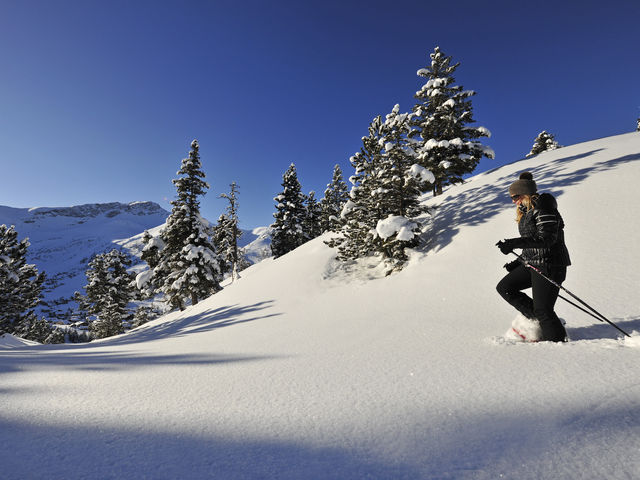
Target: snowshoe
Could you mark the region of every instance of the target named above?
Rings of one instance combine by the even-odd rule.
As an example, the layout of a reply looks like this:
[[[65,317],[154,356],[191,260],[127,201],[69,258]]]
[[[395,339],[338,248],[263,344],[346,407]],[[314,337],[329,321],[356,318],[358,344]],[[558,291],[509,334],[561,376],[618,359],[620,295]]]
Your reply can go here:
[[[504,335],[505,339],[518,342],[539,342],[542,338],[542,331],[538,321],[534,319],[530,319],[520,314],[512,321],[511,327]]]

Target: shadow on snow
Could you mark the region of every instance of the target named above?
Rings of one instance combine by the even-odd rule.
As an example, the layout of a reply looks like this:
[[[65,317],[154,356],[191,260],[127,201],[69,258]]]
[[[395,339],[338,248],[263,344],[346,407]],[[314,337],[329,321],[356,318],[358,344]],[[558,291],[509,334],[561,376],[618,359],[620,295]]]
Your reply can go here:
[[[114,479],[124,478],[185,479],[318,479],[329,480],[370,479],[375,480],[428,479],[493,479],[502,477],[529,480],[559,476],[570,472],[578,476],[588,474],[595,478],[608,478],[615,470],[617,478],[632,478],[640,465],[636,452],[640,445],[635,430],[640,421],[640,409],[609,402],[606,397],[593,404],[542,412],[529,411],[526,404],[511,412],[489,410],[435,429],[429,428],[432,421],[417,415],[412,427],[377,437],[373,443],[362,444],[356,439],[333,440],[329,446],[313,446],[314,436],[311,432],[303,442],[283,439],[254,438],[241,431],[224,436],[214,433],[143,431],[133,428],[96,425],[41,425],[30,421],[0,420],[0,442],[11,446],[0,453],[3,475],[7,480],[27,478]],[[388,459],[379,453],[385,445],[396,451]],[[371,418],[372,432],[375,432],[375,419]]]
[[[92,428],[85,426],[43,426],[0,420],[0,437],[5,445],[11,445],[11,452],[5,448],[0,455],[4,478],[8,480],[28,478],[33,479],[65,478],[78,479],[135,479],[142,478],[165,479],[277,479],[281,480],[370,478],[375,479],[420,479],[419,473],[409,465],[390,465],[369,454],[360,454],[336,447],[311,447],[291,442],[274,440],[238,439],[238,435],[225,438],[179,432],[147,432],[114,428]]]
[[[187,334],[200,333],[268,318],[280,315],[280,313],[258,313],[269,308],[273,305],[273,301],[262,301],[252,305],[242,306],[235,305],[222,307],[202,313],[195,313],[159,323],[152,322],[133,330],[127,334],[109,339],[108,344],[119,344],[138,343],[168,336],[178,337]]]
[[[587,326],[574,328],[568,327],[567,328],[571,340],[589,340],[612,339],[616,339],[622,337],[622,333],[608,323],[604,322]],[[615,319],[608,319],[629,334],[631,334],[635,331],[640,331],[640,318],[621,320]]]
[[[463,226],[479,225],[488,221],[506,209],[513,208],[507,193],[509,185],[516,180],[513,174],[499,178],[496,182],[467,190],[453,196],[435,209],[431,227],[424,236],[424,246],[420,249],[423,251],[440,249],[449,244]],[[538,183],[540,191],[548,191],[557,197],[563,193],[565,188],[582,182],[594,173],[615,168],[622,164],[640,160],[640,153],[627,155],[609,160],[602,161],[578,170],[571,167],[570,171],[563,172],[567,163],[596,154],[605,149],[596,149],[582,154],[560,158],[529,169]],[[500,167],[486,173],[495,172],[504,167]],[[496,232],[496,236],[500,238],[501,232]]]
[[[223,307],[203,313],[188,315],[172,320],[156,323],[152,322],[128,333],[102,341],[83,344],[70,344],[27,346],[8,349],[0,349],[0,374],[19,370],[28,365],[44,365],[85,370],[106,371],[145,366],[180,365],[221,365],[233,363],[275,359],[277,357],[269,356],[202,354],[177,354],[153,355],[137,352],[119,351],[117,348],[110,352],[108,347],[141,343],[167,337],[177,337],[189,334],[207,332],[222,328],[277,316],[279,313],[257,313],[272,306],[273,301],[266,301],[247,306],[233,306]]]

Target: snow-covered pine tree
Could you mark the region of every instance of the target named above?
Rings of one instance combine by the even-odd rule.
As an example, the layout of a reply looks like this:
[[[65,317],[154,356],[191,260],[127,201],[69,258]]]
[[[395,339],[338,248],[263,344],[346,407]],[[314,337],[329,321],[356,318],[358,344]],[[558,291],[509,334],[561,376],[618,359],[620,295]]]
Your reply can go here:
[[[471,90],[463,90],[463,86],[455,85],[454,73],[460,63],[451,64],[452,57],[447,56],[438,47],[430,54],[431,65],[417,71],[417,75],[428,80],[414,96],[420,101],[413,107],[412,124],[415,130],[414,137],[417,141],[414,147],[420,165],[433,173],[435,177],[433,191],[435,195],[442,193],[443,187],[449,184],[462,183],[464,175],[473,172],[483,156],[494,159],[494,153],[492,149],[481,144],[477,139],[490,136],[489,130],[483,127],[472,127],[467,125],[474,123],[471,98],[477,93]]]
[[[104,338],[125,332],[123,322],[131,315],[128,306],[134,295],[133,276],[127,272],[127,267],[131,265],[131,261],[126,254],[113,248],[111,251],[96,255],[89,263],[86,273],[87,284],[84,288],[85,294],[76,291],[75,298],[82,312],[85,312],[93,338]]]
[[[177,193],[177,198],[172,203],[172,211],[160,235],[162,247],[159,251],[159,260],[149,280],[164,294],[165,302],[172,308],[184,309],[186,302],[190,300],[192,305],[220,290],[221,270],[220,265],[222,261],[211,241],[211,236],[208,224],[200,215],[198,198],[206,193],[209,185],[204,179],[199,152],[199,143],[194,139],[188,157],[182,160],[181,167],[177,174],[182,176],[173,180]]]
[[[45,318],[41,317],[42,318],[35,318],[22,325],[20,336],[23,338],[45,344],[55,344],[64,343],[65,339],[63,332],[50,324]]]
[[[337,258],[342,261],[348,261],[369,256],[374,253],[373,238],[377,222],[382,216],[381,212],[376,211],[375,204],[372,200],[373,193],[378,187],[377,180],[373,173],[380,167],[382,152],[382,142],[379,141],[383,135],[381,115],[373,119],[368,128],[369,135],[362,138],[362,148],[349,159],[355,173],[348,179],[352,185],[349,196],[340,214],[342,225],[338,236],[332,238],[326,242],[329,246],[338,250]]]
[[[640,117],[638,117],[637,122],[637,126],[636,131],[640,132]]]
[[[372,199],[375,203],[377,211],[382,212],[383,216],[379,218],[376,227],[375,245],[391,269],[400,269],[408,258],[404,249],[419,245],[422,224],[416,218],[428,211],[427,207],[420,202],[420,195],[434,179],[433,175],[415,162],[415,152],[411,146],[408,136],[411,131],[409,114],[399,114],[399,105],[395,105],[391,113],[387,115],[382,128],[383,135],[380,140],[384,146],[380,167],[373,173],[380,185],[372,194]]]
[[[238,279],[241,268],[241,261],[238,246],[238,241],[242,235],[242,231],[239,229],[238,208],[238,185],[233,181],[230,185],[230,190],[229,194],[224,193],[220,195],[220,198],[225,198],[228,202],[227,211],[222,225],[219,220],[218,227],[222,227],[222,232],[217,233],[223,237],[219,239],[223,242],[224,247],[216,243],[218,250],[221,254],[226,264],[230,265],[230,270],[232,274],[232,281]]]
[[[219,217],[216,224],[213,228],[212,242],[223,260],[220,265],[221,270],[221,274],[223,277],[232,271],[233,267],[232,252],[231,242],[229,233],[231,229],[231,222],[226,213],[222,213]]]
[[[304,203],[304,196],[301,192],[301,186],[297,177],[296,166],[292,163],[283,175],[283,191],[274,198],[276,205],[276,211],[274,214],[275,222],[271,225],[272,235],[271,249],[274,257],[277,258],[295,249],[307,241],[307,237],[304,231],[304,225],[306,214],[306,209]]]
[[[305,198],[306,216],[304,222],[304,230],[307,236],[307,240],[314,239],[323,233],[322,228],[322,208],[319,202],[316,201],[315,196],[315,191],[311,191]]]
[[[151,269],[155,268],[159,262],[160,257],[159,254],[159,250],[161,250],[163,245],[159,237],[153,237],[147,229],[143,235],[143,239],[142,239],[144,246],[141,255],[141,259],[148,264]]]
[[[350,159],[356,173],[349,179],[353,185],[350,196],[341,213],[344,223],[341,234],[327,242],[330,246],[338,248],[338,259],[348,260],[376,254],[381,256],[389,268],[388,272],[402,268],[407,259],[405,248],[417,246],[421,229],[418,217],[428,211],[419,200],[421,193],[433,179],[433,175],[423,167],[415,163],[415,153],[411,147],[408,135],[410,131],[410,115],[401,113],[397,104],[383,123],[379,115],[369,125],[369,137],[363,137],[363,148]]]
[[[155,270],[160,262],[161,257],[160,252],[164,249],[165,245],[160,235],[155,237],[151,235],[149,231],[145,231],[143,235],[143,249],[141,255],[141,259],[148,264],[149,269],[139,273],[136,277],[136,285],[141,299],[147,299],[155,297],[160,289],[162,275],[156,274]]]
[[[134,314],[132,324],[132,328],[135,328],[144,324],[160,316],[161,312],[157,311],[153,306],[149,305],[142,304],[139,305]]]
[[[554,150],[561,147],[555,139],[553,134],[551,134],[546,131],[542,131],[536,138],[533,145],[531,151],[525,157],[530,157],[536,155],[545,151],[549,151]]]
[[[349,197],[348,186],[344,180],[340,166],[336,164],[333,171],[332,181],[328,184],[324,193],[324,197],[320,203],[322,212],[321,223],[322,232],[331,231],[337,232],[341,228],[340,214]]]
[[[41,299],[42,285],[45,279],[45,273],[39,273],[35,265],[27,263],[26,258],[27,251],[30,244],[27,238],[18,241],[18,234],[14,226],[0,225],[0,333],[4,332],[13,333],[20,336],[25,336],[32,325],[38,321],[34,311]]]

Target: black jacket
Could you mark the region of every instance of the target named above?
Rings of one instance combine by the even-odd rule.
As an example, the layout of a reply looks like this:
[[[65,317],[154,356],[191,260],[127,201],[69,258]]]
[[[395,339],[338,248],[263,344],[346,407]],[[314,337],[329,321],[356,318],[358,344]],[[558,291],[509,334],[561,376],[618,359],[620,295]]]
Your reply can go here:
[[[533,200],[534,208],[523,215],[518,225],[519,232],[521,237],[515,241],[515,248],[523,248],[522,257],[530,264],[536,266],[569,266],[571,262],[564,238],[564,222],[557,208],[557,201],[551,194],[543,193]]]

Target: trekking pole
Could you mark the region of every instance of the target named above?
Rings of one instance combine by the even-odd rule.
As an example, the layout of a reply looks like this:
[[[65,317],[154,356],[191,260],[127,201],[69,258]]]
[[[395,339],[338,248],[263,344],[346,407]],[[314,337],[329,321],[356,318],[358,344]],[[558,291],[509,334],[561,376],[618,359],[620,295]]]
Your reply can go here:
[[[628,333],[623,330],[581,299],[575,295],[570,291],[544,274],[537,268],[530,264],[519,255],[512,251],[512,252],[518,259],[522,263],[527,267],[531,269],[558,288],[563,290],[580,303],[592,311],[589,312],[563,297],[559,297],[561,298],[597,319],[608,323],[626,336],[631,337]]]
[[[573,302],[567,298],[561,295],[558,295],[558,297],[580,310],[596,319],[601,322],[603,322],[603,320],[599,317],[593,313],[586,309],[576,303]]]

